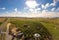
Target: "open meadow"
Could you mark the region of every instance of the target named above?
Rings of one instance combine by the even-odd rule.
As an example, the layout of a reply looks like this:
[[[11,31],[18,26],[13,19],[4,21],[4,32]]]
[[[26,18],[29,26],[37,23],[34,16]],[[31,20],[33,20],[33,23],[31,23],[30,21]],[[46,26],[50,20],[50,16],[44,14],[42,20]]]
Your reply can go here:
[[[10,20],[7,22],[9,22],[15,25],[16,27],[21,29],[25,36],[26,34],[26,38],[27,37],[35,38],[33,36],[33,34],[38,33],[41,35],[40,40],[43,40],[45,38],[43,37],[48,37],[48,39],[46,40],[50,39],[48,40],[59,40],[59,18],[0,18],[0,27],[2,23],[3,24],[6,20]],[[23,25],[28,25],[28,27],[27,27]],[[2,26],[2,28],[3,28],[3,27]],[[5,27],[4,28],[5,30]]]

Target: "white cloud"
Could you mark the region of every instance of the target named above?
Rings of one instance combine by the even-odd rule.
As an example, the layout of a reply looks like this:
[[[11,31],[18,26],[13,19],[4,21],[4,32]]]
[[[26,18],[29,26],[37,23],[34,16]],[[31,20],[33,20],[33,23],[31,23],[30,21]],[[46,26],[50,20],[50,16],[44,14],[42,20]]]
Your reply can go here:
[[[56,4],[59,0],[53,0],[53,3],[50,4],[50,6],[55,6]]]
[[[41,9],[42,8],[36,8],[34,9],[30,9],[28,10],[32,13],[39,13]]]
[[[29,9],[30,12],[33,12],[35,10],[33,9]]]
[[[48,6],[49,7],[50,4],[48,2],[45,6],[45,10]]]
[[[53,0],[54,3],[58,2],[59,0]]]
[[[41,8],[37,8],[36,10],[41,10]]]
[[[42,8],[36,8],[36,10],[35,8],[33,12],[35,13],[39,13],[41,9]]]
[[[57,4],[55,3],[51,3],[50,6],[55,6]]]
[[[46,10],[43,10],[41,15],[44,17],[54,18],[55,17],[59,17],[59,12],[46,12]]]
[[[48,8],[50,5],[51,4],[47,3],[44,5],[43,4],[40,6],[44,9]]]
[[[44,4],[46,5],[42,4],[41,6],[44,10],[45,9],[51,6],[56,6],[56,4],[59,0],[53,0],[53,3],[49,4],[49,3]]]
[[[34,8],[38,6],[39,4],[35,1],[37,0],[27,0],[25,3],[28,8]]]
[[[55,9],[56,8],[52,8],[51,11],[54,11]]]
[[[7,8],[4,7],[2,8],[0,8],[0,9],[5,10]]]
[[[16,13],[18,11],[16,7],[14,10]]]
[[[41,7],[44,9],[45,7],[42,3]]]
[[[52,4],[46,3],[44,6],[43,4],[41,5],[42,9],[45,9],[51,6],[55,6],[57,4],[55,3],[50,3]]]
[[[52,4],[46,3],[44,6],[42,3],[41,7],[44,9],[45,9],[51,6],[55,6],[57,4],[55,3],[50,3]]]
[[[59,17],[59,12],[46,12],[46,10],[43,10],[41,14],[41,12],[37,13],[27,13],[17,12],[17,15],[16,12],[6,13],[0,15],[0,17],[41,17],[45,18],[49,17],[50,18]]]
[[[56,0],[53,0],[54,3],[56,3]]]
[[[24,10],[28,9],[28,7],[24,7]]]
[[[40,8],[36,8],[40,5],[35,1],[37,0],[26,0],[25,5],[26,3],[26,7],[23,9],[28,9],[26,10],[32,13],[38,13],[38,10],[42,10]]]
[[[59,7],[55,10],[58,11],[59,11]]]

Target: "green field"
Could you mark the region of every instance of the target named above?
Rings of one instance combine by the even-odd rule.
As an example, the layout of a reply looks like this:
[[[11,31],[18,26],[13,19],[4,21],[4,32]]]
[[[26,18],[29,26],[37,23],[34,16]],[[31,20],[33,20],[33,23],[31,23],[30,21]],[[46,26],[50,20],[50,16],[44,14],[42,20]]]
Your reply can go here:
[[[21,29],[25,36],[27,34],[29,35],[25,37],[30,37],[31,36],[33,39],[33,34],[35,33],[39,33],[39,35],[40,33],[42,40],[44,36],[48,36],[48,39],[50,35],[52,39],[53,37],[53,40],[59,40],[59,18],[50,18],[52,19],[46,18],[10,18],[9,22],[10,22],[16,26],[16,27],[21,28]],[[29,25],[29,27],[24,27],[24,23],[25,24]],[[30,34],[31,34],[32,35],[30,35]]]
[[[39,26],[40,27],[41,25],[40,25],[40,22],[42,25],[44,25],[45,28],[47,28],[50,33],[51,34],[54,40],[59,40],[59,19],[58,18],[55,18],[55,19],[49,19],[49,18],[36,18],[36,19],[34,18],[34,19],[26,19],[26,18],[23,19],[21,18],[19,19],[19,18],[15,18],[14,19],[12,18],[10,20],[11,23],[14,23],[16,25],[16,27],[21,27],[22,28],[24,24],[28,24],[29,26],[31,26],[31,29],[34,29],[35,30],[34,33],[37,32],[36,28],[34,28]],[[46,31],[45,29],[42,30],[41,31],[45,30]],[[39,34],[40,32],[38,32]],[[25,29],[23,28],[25,30]],[[40,31],[40,30],[39,31]]]

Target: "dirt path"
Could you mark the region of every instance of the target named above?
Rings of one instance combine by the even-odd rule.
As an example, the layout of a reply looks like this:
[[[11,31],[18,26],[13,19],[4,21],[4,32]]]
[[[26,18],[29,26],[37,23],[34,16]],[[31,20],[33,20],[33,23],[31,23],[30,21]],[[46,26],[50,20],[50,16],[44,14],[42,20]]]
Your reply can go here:
[[[5,22],[0,25],[0,30],[4,31],[3,32],[3,34],[7,34],[5,36],[5,40],[11,40],[12,36],[7,33],[9,33],[9,29],[8,31],[9,27],[6,26],[10,26],[8,25],[7,25],[9,21],[9,17]],[[6,31],[5,30],[6,27]]]

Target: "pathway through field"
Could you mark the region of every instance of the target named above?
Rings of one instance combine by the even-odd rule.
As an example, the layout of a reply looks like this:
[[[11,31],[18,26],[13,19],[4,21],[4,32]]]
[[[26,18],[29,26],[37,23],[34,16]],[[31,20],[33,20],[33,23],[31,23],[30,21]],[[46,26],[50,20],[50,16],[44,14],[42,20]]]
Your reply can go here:
[[[0,30],[4,31],[3,32],[3,34],[7,34],[5,36],[5,40],[11,40],[12,36],[8,34],[9,30],[9,22],[8,24],[9,19],[9,17],[5,22],[0,25]],[[7,28],[5,32],[4,29],[6,28]],[[3,38],[2,40],[4,40]]]

